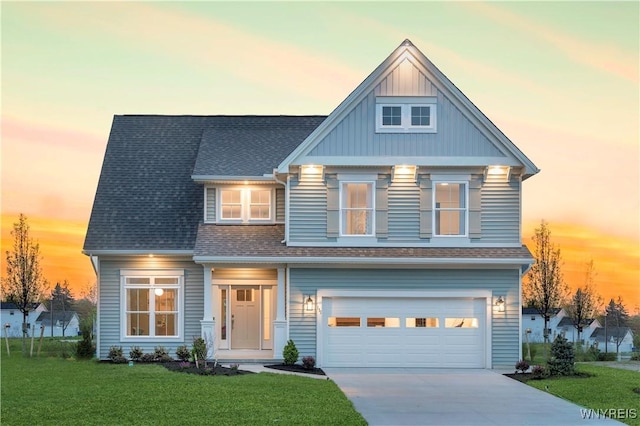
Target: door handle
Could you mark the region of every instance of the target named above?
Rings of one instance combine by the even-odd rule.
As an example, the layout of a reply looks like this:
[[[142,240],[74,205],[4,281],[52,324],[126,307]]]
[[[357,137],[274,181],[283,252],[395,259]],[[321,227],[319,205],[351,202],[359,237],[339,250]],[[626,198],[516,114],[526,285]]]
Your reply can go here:
[[[234,321],[234,315],[232,315],[231,326],[232,324],[232,331],[234,328],[235,319]]]

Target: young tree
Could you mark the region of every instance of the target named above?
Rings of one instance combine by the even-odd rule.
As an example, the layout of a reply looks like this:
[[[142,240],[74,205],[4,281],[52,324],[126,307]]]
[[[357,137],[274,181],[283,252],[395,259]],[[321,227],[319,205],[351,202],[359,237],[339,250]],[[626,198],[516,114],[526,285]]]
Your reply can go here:
[[[51,336],[54,336],[54,317],[60,318],[60,325],[62,328],[62,336],[64,337],[67,328],[70,322],[70,316],[67,315],[67,312],[71,311],[73,306],[74,298],[69,287],[69,282],[65,279],[62,283],[57,282],[53,290],[51,291],[49,307],[51,318]],[[54,315],[54,311],[58,313],[58,315]]]
[[[551,241],[551,233],[547,223],[542,219],[540,227],[536,228],[532,239],[535,245],[533,252],[536,263],[529,269],[523,290],[523,296],[525,304],[536,309],[544,321],[544,339],[545,347],[549,340],[549,330],[548,323],[555,309],[563,305],[567,295],[567,286],[564,281],[561,269],[562,264],[560,251]]]
[[[611,335],[616,345],[616,353],[619,354],[619,348],[626,334],[624,331],[629,317],[620,295],[617,300],[611,299],[605,310],[605,346],[608,341],[608,336]],[[615,327],[614,330],[610,328]]]
[[[581,334],[584,327],[588,326],[595,317],[601,304],[601,299],[594,289],[594,279],[596,275],[593,260],[586,264],[585,282],[583,286],[579,287],[570,299],[568,304],[565,306],[565,310],[573,325],[577,331],[577,341],[581,342]]]
[[[42,274],[40,263],[41,258],[39,250],[39,244],[33,241],[29,234],[29,227],[26,216],[20,214],[18,222],[13,224],[13,229],[10,234],[14,237],[13,251],[6,251],[6,277],[4,281],[4,291],[9,301],[13,302],[23,315],[23,324],[22,328],[23,334],[22,351],[26,354],[26,338],[28,334],[28,314],[33,304],[39,300],[45,286],[45,280]]]

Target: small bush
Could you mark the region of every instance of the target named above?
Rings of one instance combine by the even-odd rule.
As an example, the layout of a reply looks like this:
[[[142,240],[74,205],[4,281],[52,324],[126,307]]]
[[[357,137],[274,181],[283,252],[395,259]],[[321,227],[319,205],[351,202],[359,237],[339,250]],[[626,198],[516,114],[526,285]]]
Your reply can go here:
[[[633,352],[630,358],[631,361],[640,361],[640,352]]]
[[[139,347],[137,346],[133,346],[130,351],[129,353],[130,357],[131,360],[136,361],[140,360],[143,354],[143,350]]]
[[[612,352],[600,352],[598,355],[598,361],[616,361],[617,359],[617,354]]]
[[[302,363],[304,368],[307,369],[313,369],[315,366],[315,362],[316,364],[315,358],[312,356],[307,356],[302,358]]]
[[[549,369],[549,374],[553,376],[557,375],[566,376],[575,374],[575,356],[572,344],[567,339],[560,335],[558,335],[551,346],[551,355],[547,362],[547,365]]]
[[[140,358],[139,361],[141,362],[148,363],[156,361],[155,354],[148,353],[144,353]]]
[[[207,348],[206,343],[204,339],[200,337],[196,338],[194,338],[193,343],[193,347],[192,352],[195,358],[197,357],[198,360],[206,360],[207,356]]]
[[[529,368],[530,367],[529,363],[525,360],[524,359],[519,361],[515,364],[516,373],[517,371],[521,371],[521,373],[525,373]]]
[[[108,357],[111,361],[116,362],[115,360],[120,358],[124,358],[122,346],[111,346],[109,350]]]
[[[299,353],[296,347],[294,342],[290,339],[285,346],[283,350],[284,365],[293,365],[298,361]]]
[[[534,365],[531,370],[532,376],[535,379],[541,379],[545,377],[546,375],[546,370],[544,366],[538,365]]]
[[[93,321],[90,319],[81,321],[80,326],[82,338],[77,344],[75,348],[75,354],[78,359],[92,359],[95,353],[96,348],[92,340],[93,336],[92,333],[93,325]]]
[[[184,361],[189,361],[191,354],[189,350],[186,345],[181,345],[176,349],[175,353],[179,360]]]

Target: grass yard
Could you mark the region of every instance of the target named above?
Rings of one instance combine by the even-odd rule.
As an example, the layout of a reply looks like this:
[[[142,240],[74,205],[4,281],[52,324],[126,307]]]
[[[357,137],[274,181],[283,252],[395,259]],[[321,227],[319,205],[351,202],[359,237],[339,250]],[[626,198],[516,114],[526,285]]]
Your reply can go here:
[[[282,424],[341,424],[350,425],[367,424],[336,385],[332,381],[286,375],[265,373],[237,376],[199,376],[172,372],[159,365],[139,364],[132,367],[91,361],[79,361],[57,357],[23,358],[16,339],[12,344],[11,357],[7,357],[4,340],[2,344],[1,377],[2,384],[0,398],[2,402],[0,424],[6,425],[54,424],[75,425],[98,425],[111,424],[144,425],[207,424],[224,425],[277,423]]]
[[[544,391],[548,386],[548,392],[582,406],[596,410],[622,409],[631,411],[635,409],[635,418],[621,418],[617,420],[630,425],[640,425],[640,394],[632,392],[634,388],[640,387],[640,373],[633,371],[594,365],[582,365],[577,365],[577,371],[592,374],[594,377],[584,378],[559,378],[540,380],[529,380],[527,384]]]

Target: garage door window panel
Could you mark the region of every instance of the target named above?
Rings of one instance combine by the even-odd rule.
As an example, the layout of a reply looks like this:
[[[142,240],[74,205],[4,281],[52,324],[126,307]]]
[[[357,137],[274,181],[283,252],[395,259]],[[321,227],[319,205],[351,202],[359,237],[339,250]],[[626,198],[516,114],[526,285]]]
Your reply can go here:
[[[400,326],[400,319],[396,317],[367,317],[367,327],[385,328],[396,328]]]
[[[445,318],[445,328],[478,328],[478,318]]]
[[[439,319],[435,317],[410,317],[405,319],[405,324],[406,328],[439,328]]]
[[[361,327],[361,318],[357,317],[328,317],[328,327]]]

